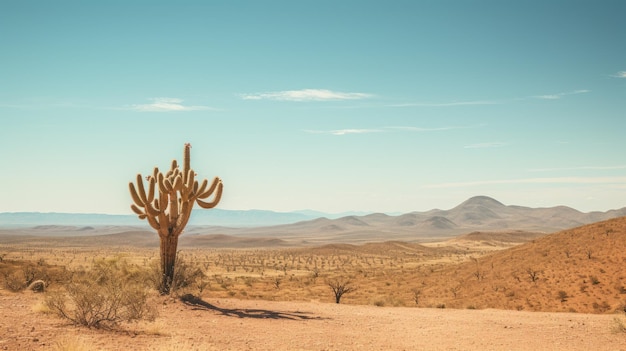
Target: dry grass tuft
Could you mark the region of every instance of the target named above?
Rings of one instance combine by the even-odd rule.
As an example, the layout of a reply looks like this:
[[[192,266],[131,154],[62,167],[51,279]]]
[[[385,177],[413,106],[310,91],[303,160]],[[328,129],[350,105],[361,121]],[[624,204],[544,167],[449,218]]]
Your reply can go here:
[[[57,351],[89,351],[95,349],[89,345],[82,338],[74,336],[70,337],[71,336],[66,336],[56,341],[53,346],[52,350]]]
[[[612,328],[611,329],[613,333],[626,333],[626,320],[623,318],[619,317],[615,317],[613,320]]]

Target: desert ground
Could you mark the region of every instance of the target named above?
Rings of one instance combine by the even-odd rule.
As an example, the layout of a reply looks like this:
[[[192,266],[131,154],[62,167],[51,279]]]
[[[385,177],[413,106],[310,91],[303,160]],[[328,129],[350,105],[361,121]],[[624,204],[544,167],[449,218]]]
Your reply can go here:
[[[107,235],[82,239],[3,236],[0,240],[0,349],[11,350],[247,350],[539,350],[626,350],[626,275],[623,269],[626,259],[626,218],[622,217],[549,234],[521,231],[475,232],[437,242],[419,243],[398,241],[378,242],[356,245],[334,243],[318,246],[249,248],[249,242],[238,248],[181,245],[179,256],[187,272],[202,272],[170,296],[164,297],[150,289],[148,302],[157,312],[155,319],[120,323],[110,328],[89,328],[74,325],[50,312],[45,303],[49,294],[63,290],[69,272],[87,271],[100,262],[124,263],[138,272],[149,272],[158,260],[158,249],[149,245],[133,245],[133,236],[144,238],[142,233],[113,234],[116,240]],[[38,293],[14,287],[25,278],[47,280],[46,293]],[[340,281],[353,289],[336,304],[329,282]]]
[[[176,299],[158,298],[160,317],[153,322],[125,325],[116,331],[98,330],[72,326],[57,318],[32,310],[41,300],[41,296],[31,293],[9,294],[3,292],[0,298],[2,309],[0,313],[0,349],[9,350],[275,350],[626,350],[626,335],[614,332],[615,315],[595,314],[529,312],[524,311],[449,309],[400,307],[380,307],[369,305],[353,305],[316,302],[292,302],[210,298],[188,305]]]

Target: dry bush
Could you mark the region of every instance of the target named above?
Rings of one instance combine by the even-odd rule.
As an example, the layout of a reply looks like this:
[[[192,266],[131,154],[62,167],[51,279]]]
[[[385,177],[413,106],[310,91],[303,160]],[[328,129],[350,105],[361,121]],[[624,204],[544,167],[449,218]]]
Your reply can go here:
[[[26,279],[24,279],[24,275],[20,272],[14,272],[10,273],[5,271],[4,278],[4,287],[8,290],[13,292],[17,292],[21,291],[27,287]]]
[[[145,319],[152,320],[156,317],[156,309],[147,303],[148,294],[146,281],[141,278],[146,276],[135,266],[129,265],[126,261],[118,259],[96,261],[91,270],[84,272],[76,272],[64,286],[64,291],[56,291],[48,294],[45,305],[54,313],[61,317],[69,320],[74,324],[97,328],[110,328],[121,322]]]
[[[172,285],[169,290],[173,293],[179,295],[185,294],[189,288],[197,288],[201,293],[208,284],[205,279],[206,277],[199,265],[189,262],[184,256],[179,254],[176,260],[174,271],[174,276],[172,281]],[[153,261],[149,271],[146,274],[145,280],[149,282],[150,285],[159,291],[163,291],[161,285],[163,280],[161,267],[159,261]]]
[[[335,301],[338,305],[340,302],[340,300],[344,294],[347,294],[355,291],[357,289],[351,286],[351,281],[342,277],[338,277],[333,279],[326,279],[326,283],[331,289],[335,298]]]
[[[30,286],[30,284],[37,280],[48,281],[49,277],[45,267],[36,267],[30,263],[28,264],[23,264],[18,270],[8,270],[4,271],[4,287],[8,290],[14,292],[19,292]]]

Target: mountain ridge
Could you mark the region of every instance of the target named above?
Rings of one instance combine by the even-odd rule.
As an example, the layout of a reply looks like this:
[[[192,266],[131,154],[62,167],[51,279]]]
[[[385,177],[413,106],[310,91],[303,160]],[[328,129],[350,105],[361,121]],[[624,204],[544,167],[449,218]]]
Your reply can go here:
[[[604,212],[597,211],[584,213],[566,206],[559,206],[544,208],[535,208],[513,205],[506,205],[488,196],[475,196],[448,210],[435,209],[423,212],[411,212],[396,216],[379,213],[373,213],[361,216],[351,215],[338,218],[319,217],[309,218],[302,214],[278,213],[276,217],[272,217],[275,213],[271,211],[235,211],[215,209],[211,211],[196,211],[186,231],[187,235],[230,235],[256,238],[265,237],[277,238],[294,243],[303,242],[344,242],[357,243],[386,240],[423,241],[436,240],[477,231],[518,230],[547,233],[622,216],[626,216],[626,207]],[[46,213],[39,219],[36,214],[28,213],[20,218],[20,213],[0,213],[0,227],[9,227],[22,219],[22,228],[14,233],[51,236],[65,235],[69,236],[92,235],[97,232],[102,233],[101,227],[96,230],[89,230],[93,226],[115,226],[105,221],[113,219],[122,220],[118,225],[124,226],[126,230],[141,228],[149,228],[145,222],[139,220],[133,215],[109,215],[95,216],[99,223],[86,223],[89,218],[76,214],[60,214],[56,219],[58,223],[50,223],[49,219],[55,216]],[[245,226],[255,221],[262,224],[255,226]],[[225,216],[227,220],[216,220],[220,215]],[[39,221],[24,222],[29,218],[35,218]],[[113,232],[116,228],[108,228],[107,233]],[[206,217],[206,213],[213,213],[213,217]],[[46,225],[57,225],[46,230]],[[29,223],[31,228],[24,229]]]

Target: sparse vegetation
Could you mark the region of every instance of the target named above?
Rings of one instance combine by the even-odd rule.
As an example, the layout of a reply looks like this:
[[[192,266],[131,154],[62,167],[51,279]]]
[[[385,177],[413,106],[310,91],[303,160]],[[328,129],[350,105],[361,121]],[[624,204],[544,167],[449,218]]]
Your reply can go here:
[[[339,278],[330,279],[326,281],[327,284],[331,289],[334,295],[336,304],[339,304],[341,299],[344,295],[355,291],[355,288],[352,286],[350,281],[344,278],[338,277]]]
[[[97,328],[111,328],[122,322],[144,319],[153,319],[156,315],[156,310],[147,303],[147,287],[143,273],[123,260],[114,259],[97,261],[90,271],[75,272],[71,279],[65,283],[63,289],[48,293],[46,300],[46,305],[53,313],[78,325]]]
[[[536,283],[539,278],[539,272],[535,270],[531,269],[533,268],[528,268],[526,271],[530,278],[531,282]]]

